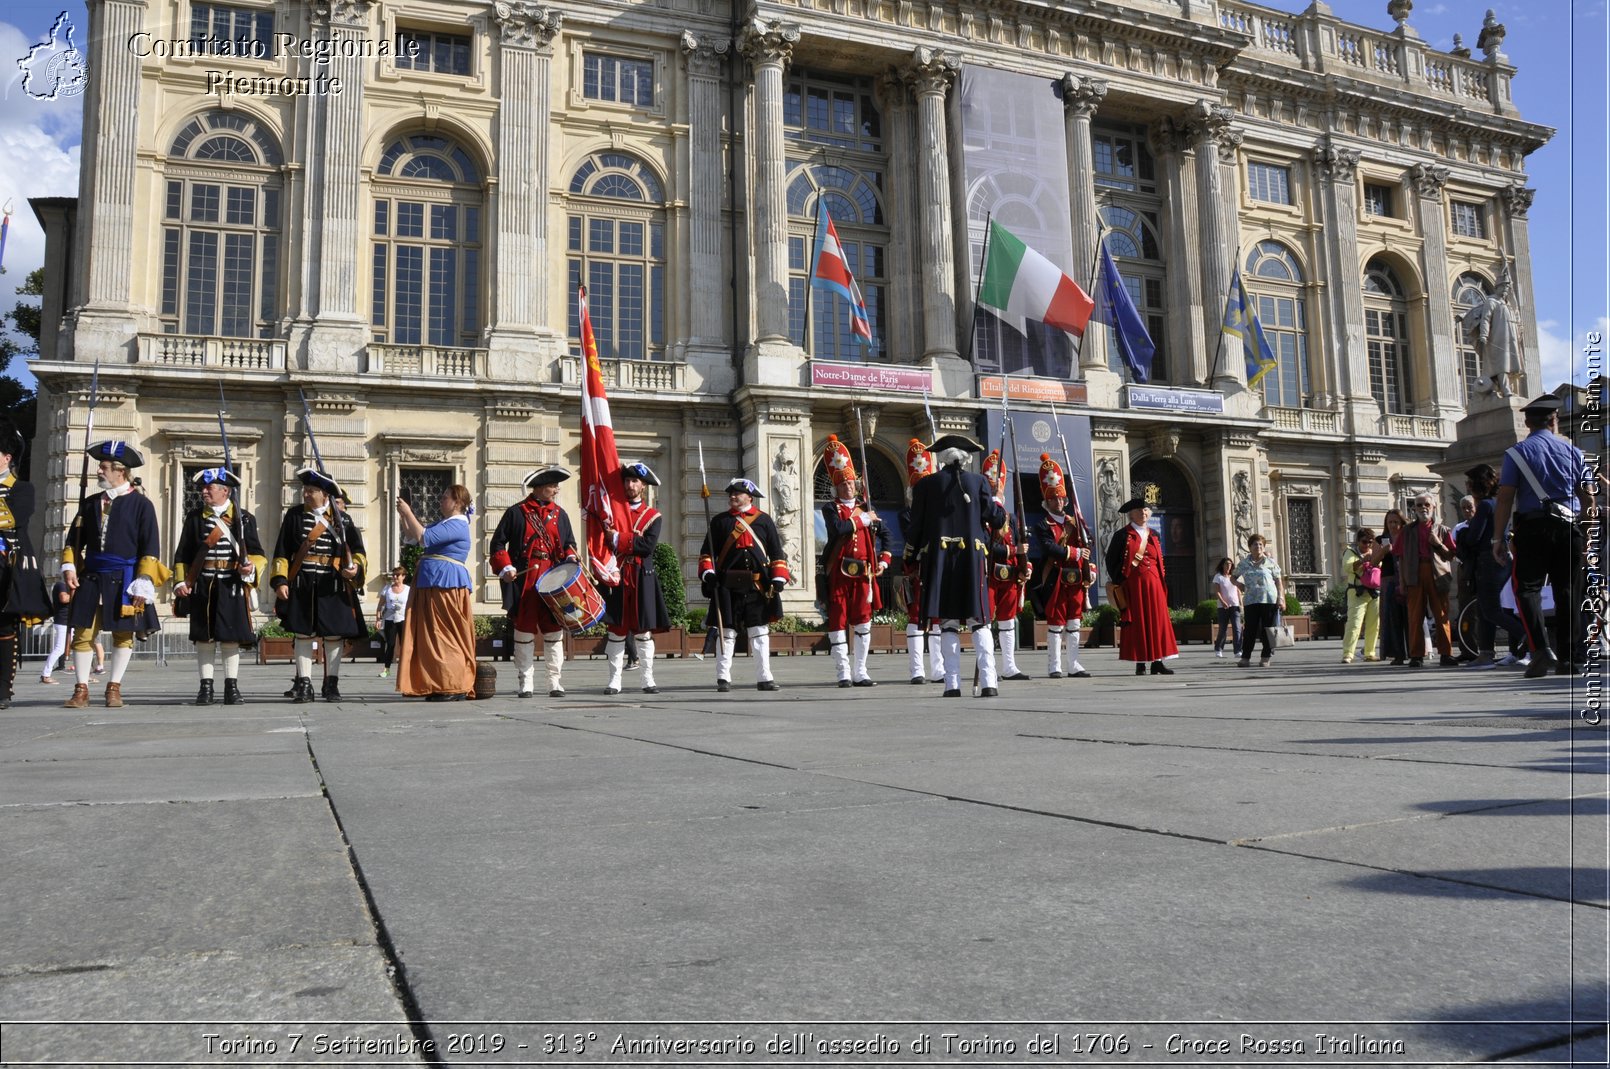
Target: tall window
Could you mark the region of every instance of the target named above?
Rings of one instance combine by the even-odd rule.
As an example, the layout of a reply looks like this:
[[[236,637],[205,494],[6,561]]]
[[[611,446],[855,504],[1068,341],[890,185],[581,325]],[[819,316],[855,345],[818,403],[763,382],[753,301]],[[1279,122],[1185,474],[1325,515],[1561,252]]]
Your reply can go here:
[[[279,263],[281,216],[280,150],[273,136],[252,119],[238,112],[211,112],[188,123],[169,148],[168,178],[164,184],[160,313],[164,332],[233,337],[273,337],[279,316]]]
[[[1485,238],[1485,228],[1480,204],[1455,200],[1450,202],[1451,228],[1456,235],[1478,239]]]
[[[399,28],[397,32],[397,55],[395,64],[396,68],[441,74],[467,76],[472,73],[472,37],[421,29]]]
[[[1104,234],[1106,248],[1114,258],[1124,285],[1145,323],[1147,331],[1156,349],[1153,359],[1150,383],[1166,383],[1172,381],[1169,371],[1165,324],[1165,270],[1157,237],[1158,215],[1154,210],[1138,211],[1114,205],[1097,209],[1107,229]],[[1116,373],[1127,376],[1127,368],[1121,357],[1110,327],[1101,327],[1092,320],[1091,329],[1107,329],[1109,367]]]
[[[1247,165],[1247,177],[1250,197],[1254,200],[1285,205],[1293,204],[1290,187],[1290,168],[1273,164],[1249,161]]]
[[[1481,304],[1487,299],[1490,289],[1482,277],[1473,273],[1466,273],[1459,276],[1453,288],[1452,307],[1458,364],[1461,374],[1465,402],[1467,407],[1477,395],[1479,386],[1484,380],[1481,370],[1480,355],[1467,339],[1461,320],[1471,308]]]
[[[839,80],[819,79],[801,72],[786,82],[783,102],[785,137],[794,141],[808,142],[869,153],[882,153],[880,115],[874,103],[870,78]]]
[[[654,104],[654,64],[651,60],[626,58],[590,51],[583,56],[583,96],[589,99],[629,104],[644,108],[652,108]]]
[[[201,54],[225,54],[258,58],[268,58],[274,55],[274,17],[272,11],[221,4],[193,2],[191,8],[190,41],[194,49]]]
[[[800,170],[789,184],[790,337],[818,359],[857,360],[882,357],[884,334],[883,309],[886,293],[885,246],[887,231],[875,182],[879,177],[842,167],[816,166]],[[849,304],[843,297],[823,289],[810,289],[809,280],[816,239],[817,200],[825,200],[848,267],[866,303],[873,339],[870,349],[852,334]],[[806,322],[808,304],[810,323]]]
[[[461,146],[436,135],[412,135],[394,139],[382,156],[375,177],[371,256],[371,325],[374,342],[393,344],[474,347],[480,340],[483,205],[480,171]]]
[[[1390,186],[1366,182],[1363,187],[1363,198],[1364,208],[1367,215],[1382,217],[1394,217],[1394,191]]]
[[[1139,192],[1155,193],[1157,188],[1153,158],[1142,136],[1134,132],[1113,130],[1093,130],[1091,135],[1094,181],[1097,186]]]
[[[1302,271],[1292,251],[1280,242],[1264,241],[1257,244],[1249,255],[1244,269],[1248,280],[1255,280],[1250,296],[1257,302],[1257,314],[1279,364],[1261,380],[1265,404],[1286,407],[1307,407],[1313,399],[1307,346],[1307,330]]]
[[[573,175],[570,185],[568,229],[569,322],[572,354],[581,353],[579,314],[574,296],[585,275],[588,290],[589,312],[601,357],[621,359],[665,359],[666,261],[663,184],[644,161],[625,153],[605,152],[588,157]]]
[[[1410,411],[1409,398],[1407,308],[1404,289],[1391,267],[1378,256],[1367,263],[1364,278],[1365,321],[1371,393],[1384,412],[1402,414]]]

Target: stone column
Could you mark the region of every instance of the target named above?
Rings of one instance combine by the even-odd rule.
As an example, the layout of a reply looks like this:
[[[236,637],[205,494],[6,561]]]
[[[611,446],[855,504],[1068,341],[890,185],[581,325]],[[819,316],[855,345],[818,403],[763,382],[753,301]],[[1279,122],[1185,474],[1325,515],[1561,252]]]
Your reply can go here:
[[[1411,373],[1421,377],[1430,372],[1429,389],[1418,412],[1443,419],[1454,418],[1463,411],[1454,341],[1447,245],[1447,227],[1443,205],[1443,190],[1450,174],[1449,168],[1422,162],[1409,169],[1408,178],[1417,198],[1417,216],[1423,242],[1421,267],[1425,297],[1424,314],[1430,348],[1427,361],[1411,360]],[[1411,356],[1416,347],[1410,338]]]
[[[687,119],[691,138],[687,200],[690,204],[688,277],[683,284],[689,295],[687,348],[714,358],[724,353],[726,290],[722,253],[722,205],[725,186],[721,147],[722,95],[721,69],[732,42],[726,39],[700,38],[685,30],[681,42],[688,81]]]
[[[315,97],[321,176],[317,186],[318,210],[308,222],[319,231],[319,241],[306,246],[316,265],[316,319],[307,338],[306,365],[309,370],[354,372],[358,369],[357,356],[367,342],[367,321],[358,311],[358,254],[361,236],[367,232],[359,218],[361,196],[360,151],[362,138],[365,67],[374,61],[362,58],[364,39],[371,36],[370,15],[374,0],[316,0],[313,6],[314,38],[331,41],[332,55],[328,65],[328,77],[341,82],[342,90]]]
[[[1501,190],[1500,199],[1504,206],[1505,242],[1506,253],[1513,259],[1514,300],[1521,310],[1518,326],[1522,351],[1524,372],[1519,396],[1529,397],[1544,387],[1542,378],[1530,253],[1528,213],[1536,191],[1518,181]]]
[[[919,253],[922,290],[924,358],[938,362],[959,360],[957,350],[955,268],[945,99],[960,67],[960,59],[954,55],[924,46],[916,49],[904,73],[917,99],[917,186],[919,201]]]
[[[1322,352],[1324,390],[1340,401],[1347,428],[1353,434],[1379,434],[1379,408],[1371,395],[1361,285],[1362,268],[1357,225],[1356,171],[1361,152],[1341,146],[1329,133],[1321,138],[1313,153],[1323,239],[1320,243],[1322,276],[1309,282],[1323,282],[1327,327],[1324,331],[1325,346]]]
[[[498,31],[498,64],[497,181],[492,193],[491,225],[495,235],[495,284],[486,287],[493,300],[487,335],[490,376],[501,381],[535,381],[540,373],[536,336],[549,323],[547,221],[551,65],[551,42],[561,29],[562,17],[557,10],[526,3],[500,6],[494,16]]]
[[[1212,361],[1219,352],[1219,331],[1204,331],[1204,318],[1195,311],[1202,306],[1202,265],[1197,237],[1200,226],[1194,160],[1179,124],[1167,117],[1150,127],[1148,141],[1159,168],[1163,191],[1164,259],[1171,266],[1167,272],[1170,354],[1182,353],[1190,365],[1187,376],[1185,360],[1173,359],[1175,381],[1196,385],[1207,385],[1212,379]]]
[[[72,313],[71,357],[78,360],[125,362],[133,349],[136,326],[132,295],[134,204],[137,164],[137,137],[141,60],[126,43],[144,28],[145,3],[126,0],[102,0],[89,3],[88,86],[84,102],[83,156],[80,175],[75,255],[88,277],[83,306]]]
[[[753,297],[757,315],[757,346],[762,349],[788,345],[789,300],[787,250],[786,156],[783,119],[783,73],[801,33],[797,24],[766,20],[752,18],[741,30],[739,49],[754,64],[754,87],[751,144],[755,168],[753,209],[750,224],[756,275]]]
[[[1232,274],[1237,238],[1238,182],[1235,157],[1243,135],[1232,127],[1233,111],[1202,98],[1193,106],[1186,130],[1195,150],[1198,197],[1204,337],[1214,337],[1221,332],[1224,304]],[[1226,336],[1212,378],[1214,388],[1245,387],[1246,377],[1240,340]]]
[[[877,80],[878,102],[882,112],[887,160],[884,189],[890,236],[886,253],[890,295],[882,310],[888,355],[892,363],[913,364],[921,354],[916,341],[921,301],[912,236],[917,225],[912,166],[913,140],[912,107],[906,83],[899,74],[890,70]]]
[[[1062,96],[1065,113],[1065,128],[1069,189],[1073,267],[1076,282],[1082,287],[1092,286],[1090,271],[1097,253],[1100,225],[1096,206],[1090,121],[1108,93],[1108,82],[1067,73],[1061,78]],[[1106,367],[1105,337],[1100,330],[1090,329],[1080,343],[1079,364],[1082,372]]]

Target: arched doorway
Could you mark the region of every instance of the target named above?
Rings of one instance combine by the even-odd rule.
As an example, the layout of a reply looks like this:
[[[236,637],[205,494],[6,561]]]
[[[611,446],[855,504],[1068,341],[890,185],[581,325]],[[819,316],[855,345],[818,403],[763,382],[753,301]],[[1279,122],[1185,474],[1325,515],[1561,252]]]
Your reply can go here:
[[[877,448],[869,445],[864,453],[870,473],[862,473],[867,479],[870,489],[872,507],[889,533],[889,549],[895,561],[899,561],[905,547],[897,515],[905,507],[904,492],[903,463],[897,464]],[[819,447],[813,469],[813,486],[812,507],[816,549],[819,556],[828,539],[821,509],[833,500],[832,485]],[[893,604],[891,586],[897,570],[893,567],[879,580],[882,602],[886,607]],[[862,456],[858,446],[849,442],[855,467],[860,474]]]
[[[1159,534],[1163,551],[1170,608],[1192,608],[1200,601],[1197,553],[1197,529],[1193,494],[1188,481],[1176,463],[1161,459],[1148,459],[1137,462],[1130,470],[1130,487],[1137,496],[1148,482],[1159,488],[1158,505],[1154,509],[1153,527]]]

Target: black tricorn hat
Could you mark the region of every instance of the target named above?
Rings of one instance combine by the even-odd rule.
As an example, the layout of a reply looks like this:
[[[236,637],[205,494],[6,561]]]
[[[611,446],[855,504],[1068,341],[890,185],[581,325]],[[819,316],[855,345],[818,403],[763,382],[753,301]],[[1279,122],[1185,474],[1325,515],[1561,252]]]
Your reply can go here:
[[[623,465],[622,472],[622,477],[634,477],[639,479],[649,486],[658,486],[662,484],[654,472],[643,461]]]
[[[10,420],[0,420],[0,452],[10,455],[14,462],[20,460],[26,448],[26,443],[21,433]]]
[[[339,486],[329,475],[311,467],[306,467],[299,470],[296,474],[298,480],[305,486],[311,487],[322,491],[328,495],[334,496],[342,493]]]
[[[201,470],[192,477],[192,482],[199,488],[214,484],[222,484],[231,488],[238,488],[241,484],[237,475],[227,467],[221,465]]]
[[[143,465],[144,457],[138,450],[124,442],[116,440],[95,443],[88,448],[87,453],[92,459],[117,463],[131,469]]]
[[[1118,513],[1125,515],[1138,509],[1147,508],[1151,507],[1144,499],[1136,497],[1119,506]]]
[[[741,477],[735,477],[725,487],[724,492],[728,494],[740,492],[748,494],[752,499],[759,499],[764,496],[757,483],[747,478]]]
[[[560,465],[554,464],[535,469],[527,473],[522,481],[525,488],[529,490],[541,486],[557,484],[572,478],[571,472]]]
[[[981,453],[985,451],[982,445],[966,435],[958,433],[948,433],[939,437],[926,447],[928,451],[936,454],[949,449],[959,449],[967,453]]]

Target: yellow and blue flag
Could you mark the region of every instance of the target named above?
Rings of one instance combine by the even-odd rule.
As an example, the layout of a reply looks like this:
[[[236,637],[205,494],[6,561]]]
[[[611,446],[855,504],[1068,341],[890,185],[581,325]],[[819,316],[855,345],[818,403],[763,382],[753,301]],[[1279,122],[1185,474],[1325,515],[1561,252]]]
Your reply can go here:
[[[1248,389],[1255,387],[1265,375],[1278,366],[1278,362],[1255,311],[1255,306],[1246,293],[1238,264],[1234,272],[1226,305],[1222,329],[1223,333],[1242,339]]]

